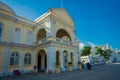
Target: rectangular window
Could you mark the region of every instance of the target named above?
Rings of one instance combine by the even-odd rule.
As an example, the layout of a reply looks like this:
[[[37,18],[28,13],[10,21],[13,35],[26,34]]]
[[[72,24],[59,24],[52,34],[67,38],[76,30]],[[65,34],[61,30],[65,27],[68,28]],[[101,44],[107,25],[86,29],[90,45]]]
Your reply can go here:
[[[14,42],[16,43],[20,43],[20,28],[16,27],[15,26],[14,35]]]
[[[10,65],[14,65],[14,57],[11,57],[10,61]]]
[[[27,36],[26,43],[28,44],[32,44],[32,31],[27,31]]]

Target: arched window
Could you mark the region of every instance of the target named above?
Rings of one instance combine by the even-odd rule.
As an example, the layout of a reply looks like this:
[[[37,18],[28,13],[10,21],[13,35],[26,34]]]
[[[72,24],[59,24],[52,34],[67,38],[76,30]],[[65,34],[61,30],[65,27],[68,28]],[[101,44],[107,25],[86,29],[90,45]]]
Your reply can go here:
[[[19,61],[19,56],[17,52],[13,52],[10,57],[10,65],[18,65]]]
[[[67,65],[68,60],[67,59],[68,56],[67,51],[65,51],[63,52],[64,56],[63,54],[64,58],[64,65]]]
[[[46,30],[42,28],[42,29],[39,30],[37,34],[37,40],[39,40],[45,38],[46,38]]]
[[[31,63],[31,54],[29,53],[28,53],[25,55],[24,62],[25,65],[30,65]]]
[[[71,63],[73,58],[73,53],[71,52],[70,56],[71,60]]]
[[[64,40],[71,41],[71,38],[67,31],[63,29],[59,29],[56,34],[56,37],[59,38],[63,38]]]
[[[57,50],[56,55],[56,62],[60,62],[59,59],[59,52]]]

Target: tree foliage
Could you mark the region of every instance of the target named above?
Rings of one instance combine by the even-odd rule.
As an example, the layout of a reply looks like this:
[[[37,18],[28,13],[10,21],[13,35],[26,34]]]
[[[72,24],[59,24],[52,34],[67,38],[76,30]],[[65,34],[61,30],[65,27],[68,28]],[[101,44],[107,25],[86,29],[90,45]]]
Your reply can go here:
[[[96,54],[98,54],[102,55],[103,51],[101,48],[97,47],[95,48],[96,50]]]
[[[81,50],[81,56],[87,56],[91,54],[90,50],[91,52],[91,47],[87,46],[83,46],[85,47]]]
[[[117,53],[120,55],[120,52]]]
[[[102,50],[101,48],[97,47],[96,48],[96,54],[99,54],[104,57],[105,60],[108,60],[110,58],[112,51],[111,49]]]
[[[110,58],[112,51],[113,50],[107,49],[103,51],[103,55],[104,59],[108,60]]]

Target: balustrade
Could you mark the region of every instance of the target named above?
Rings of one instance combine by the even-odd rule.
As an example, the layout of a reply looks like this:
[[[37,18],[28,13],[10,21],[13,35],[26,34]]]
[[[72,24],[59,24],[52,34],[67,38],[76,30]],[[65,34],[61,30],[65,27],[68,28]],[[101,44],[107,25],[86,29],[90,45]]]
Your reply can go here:
[[[49,42],[51,42],[59,44],[69,45],[73,45],[73,43],[69,41],[64,40],[60,38],[52,37],[46,37],[46,38],[38,40],[36,40],[35,44],[41,44]]]

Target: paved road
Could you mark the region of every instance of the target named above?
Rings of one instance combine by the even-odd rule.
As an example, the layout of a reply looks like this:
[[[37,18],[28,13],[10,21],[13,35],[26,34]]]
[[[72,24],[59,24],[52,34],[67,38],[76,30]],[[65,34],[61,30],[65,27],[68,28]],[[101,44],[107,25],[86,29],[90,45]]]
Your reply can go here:
[[[89,70],[81,70],[83,71],[78,70],[70,72],[65,72],[58,74],[41,74],[41,73],[36,75],[35,77],[33,74],[22,75],[17,77],[5,77],[0,80],[120,80],[120,63],[118,64],[117,62],[116,64],[112,64],[102,65],[94,67],[92,68],[94,69],[87,71]]]

